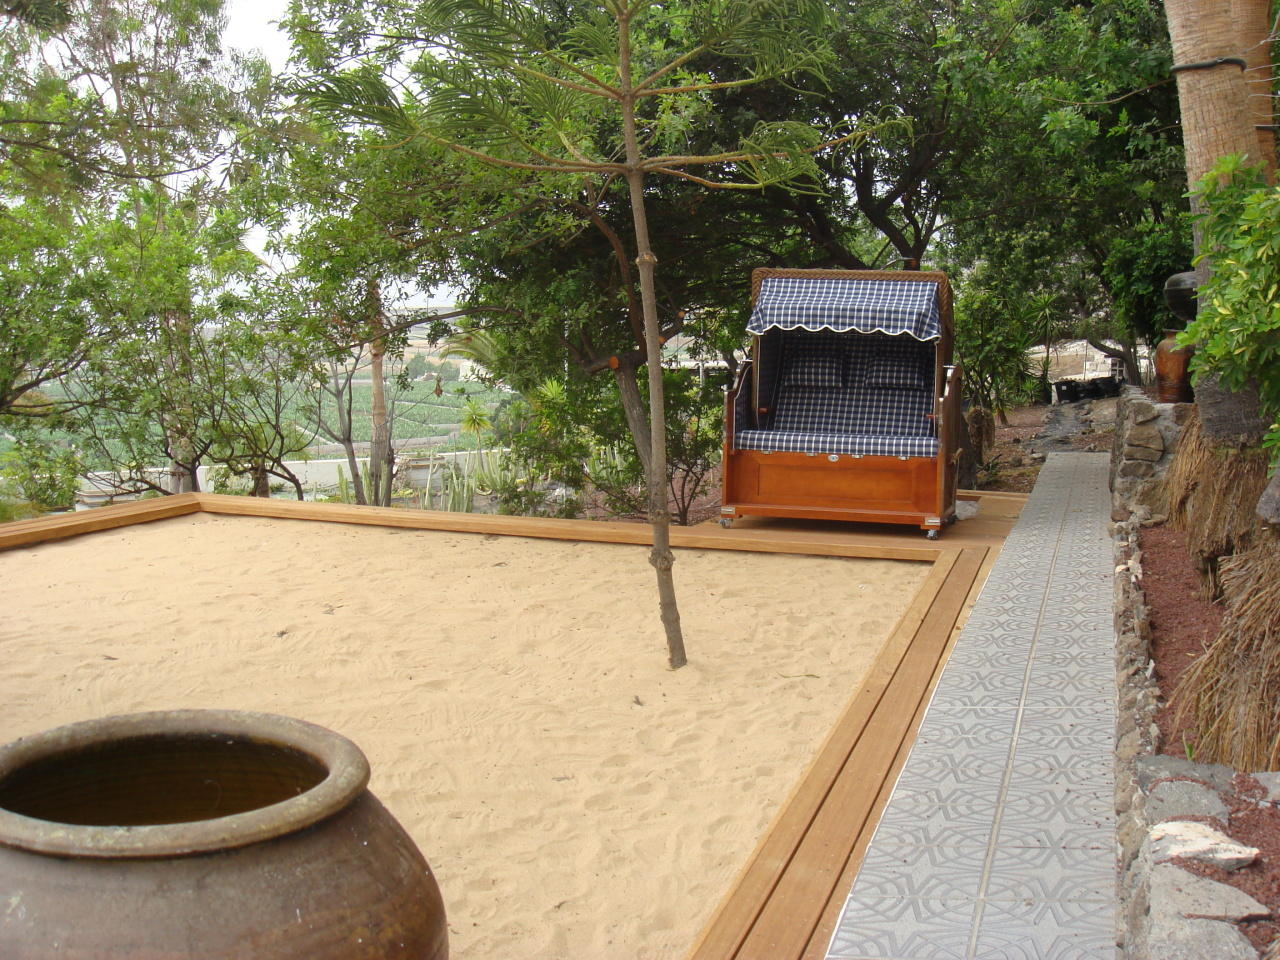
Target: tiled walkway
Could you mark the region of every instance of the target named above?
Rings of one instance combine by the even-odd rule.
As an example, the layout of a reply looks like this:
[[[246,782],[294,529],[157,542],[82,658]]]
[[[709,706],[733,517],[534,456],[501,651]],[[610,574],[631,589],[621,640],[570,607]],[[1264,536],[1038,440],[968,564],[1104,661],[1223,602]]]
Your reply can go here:
[[[1003,960],[1113,958],[1115,909],[1113,783],[1114,679],[1112,616],[1112,563],[1106,454],[1051,454],[957,642],[829,944],[827,960]]]

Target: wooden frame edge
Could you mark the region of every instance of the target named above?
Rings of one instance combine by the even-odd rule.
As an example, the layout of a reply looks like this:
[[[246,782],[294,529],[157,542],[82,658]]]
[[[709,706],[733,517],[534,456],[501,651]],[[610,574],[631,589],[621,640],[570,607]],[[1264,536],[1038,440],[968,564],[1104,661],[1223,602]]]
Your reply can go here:
[[[803,840],[824,805],[868,724],[876,712],[945,589],[963,588],[954,616],[944,611],[943,618],[952,621],[945,641],[920,693],[920,700],[881,780],[864,823],[851,825],[850,854],[843,865],[838,885],[859,862],[884,799],[892,785],[889,779],[910,747],[912,737],[955,636],[956,626],[984,578],[993,551],[989,547],[969,546],[941,551],[937,561],[830,732],[740,870],[687,953],[684,960],[721,960],[758,955],[746,945]],[[814,922],[794,951],[778,950],[775,960],[798,960],[828,917],[828,899],[824,897]],[[801,799],[806,792],[821,794],[821,802],[814,806],[812,798]],[[855,727],[859,732],[851,741],[844,743]],[[805,806],[797,811],[797,801]]]
[[[277,519],[291,519],[459,533],[482,534],[648,546],[652,540],[648,525],[602,521],[553,519],[331,504],[195,493],[156,498],[65,515],[15,522],[0,526],[0,551],[146,522],[197,513]],[[673,547],[855,558],[934,562],[945,548],[941,546],[902,546],[873,543],[806,543],[748,536],[714,527],[705,532],[698,527],[672,528],[671,540]]]
[[[49,517],[43,517],[0,525],[0,551],[67,538],[89,533],[201,512],[203,508],[198,494],[181,494],[155,498],[79,512]]]

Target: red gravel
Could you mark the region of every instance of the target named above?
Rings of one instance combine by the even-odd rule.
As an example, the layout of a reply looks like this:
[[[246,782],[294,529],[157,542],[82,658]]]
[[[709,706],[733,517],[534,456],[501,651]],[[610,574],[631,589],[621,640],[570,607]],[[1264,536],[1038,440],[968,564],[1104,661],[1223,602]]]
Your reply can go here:
[[[1223,611],[1220,605],[1204,600],[1202,580],[1193,568],[1182,533],[1162,526],[1143,529],[1140,536],[1143,573],[1142,585],[1149,609],[1152,632],[1152,655],[1161,692],[1167,701],[1183,672],[1217,635]],[[1227,823],[1207,820],[1237,841],[1261,850],[1255,864],[1230,872],[1180,859],[1177,863],[1192,873],[1235,886],[1269,908],[1275,916],[1280,916],[1280,810],[1260,800],[1266,794],[1251,776],[1240,774],[1233,781],[1234,789],[1221,794],[1229,811]],[[1156,721],[1160,730],[1162,753],[1186,756],[1187,723],[1175,725],[1176,705],[1167,704],[1158,711]],[[1240,929],[1261,952],[1280,938],[1280,921],[1266,920],[1239,924]]]
[[[1142,529],[1140,536],[1143,575],[1142,584],[1150,614],[1152,633],[1152,655],[1156,669],[1156,678],[1166,702],[1157,715],[1157,724],[1161,731],[1161,752],[1182,757],[1188,753],[1185,737],[1190,722],[1176,723],[1177,703],[1169,701],[1183,673],[1218,634],[1222,613],[1221,606],[1204,599],[1202,579],[1192,566],[1186,547],[1184,534],[1164,525]]]

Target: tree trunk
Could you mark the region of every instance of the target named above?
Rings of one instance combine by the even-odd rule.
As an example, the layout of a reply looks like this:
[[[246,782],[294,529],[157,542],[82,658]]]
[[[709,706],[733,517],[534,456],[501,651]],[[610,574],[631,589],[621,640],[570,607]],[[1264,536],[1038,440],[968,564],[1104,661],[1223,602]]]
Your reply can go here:
[[[645,471],[646,479],[650,473],[652,438],[644,402],[639,390],[636,367],[626,364],[621,364],[613,371],[620,396],[624,413],[637,454]]]
[[[647,473],[650,517],[653,533],[650,561],[656,571],[662,621],[666,635],[671,669],[677,669],[687,663],[672,571],[674,557],[670,547],[670,519],[666,487],[667,470],[664,392],[662,373],[660,331],[657,317],[655,277],[656,258],[651,250],[643,192],[645,175],[641,167],[636,125],[635,100],[632,90],[629,12],[619,16],[619,72],[622,95],[620,103],[626,156],[625,177],[629,189],[641,290],[649,389],[651,455]]]
[[[1191,188],[1225,155],[1235,153],[1248,154],[1258,161],[1258,143],[1248,105],[1245,75],[1238,65],[1226,63],[1204,69],[1183,70],[1176,73],[1188,182]],[[1189,64],[1242,55],[1241,39],[1237,33],[1231,3],[1220,0],[1164,0],[1175,64]]]
[[[249,475],[253,482],[253,488],[248,494],[252,497],[271,497],[271,482],[267,475],[266,464],[256,463],[249,468]]]
[[[352,488],[357,504],[367,505],[368,501],[363,483],[362,474],[355,451],[350,405],[352,397],[352,377],[348,374],[345,388],[339,381],[336,366],[331,366],[333,377],[333,393],[338,419],[338,439],[345,452],[352,480]]]
[[[385,389],[384,364],[386,341],[380,334],[369,343],[370,353],[372,388],[371,415],[372,425],[369,458],[369,489],[367,493],[371,504],[379,506],[390,506],[390,431]],[[367,293],[370,323],[380,332],[385,329],[379,286],[376,281],[369,280]]]
[[[1237,64],[1225,63],[1206,68],[1181,70],[1176,75],[1187,176],[1193,212],[1200,212],[1200,202],[1195,193],[1197,184],[1222,157],[1231,154],[1249,154],[1256,162],[1259,148],[1248,103],[1244,71]],[[1232,0],[1164,0],[1175,65],[1206,63],[1221,57],[1241,56],[1241,39],[1237,33]],[[1198,286],[1210,276],[1211,261],[1206,256],[1195,268]],[[1197,225],[1193,238],[1196,255],[1201,253],[1202,239]]]
[[[383,474],[388,442],[388,430],[383,361],[385,353],[385,343],[380,337],[370,343],[372,390],[371,412],[372,432],[368,461],[370,488],[368,492],[370,502],[374,505],[386,506],[382,499]]]
[[[1270,33],[1271,29],[1270,0],[1232,0],[1232,13],[1241,53],[1247,61],[1245,80],[1249,118],[1254,125],[1259,159],[1264,166],[1269,183],[1274,181],[1276,169],[1276,146],[1274,130],[1260,128],[1274,124],[1274,113],[1271,92],[1272,69]]]
[[[1103,341],[1086,338],[1086,342],[1092,347],[1108,357],[1121,360],[1124,368],[1126,382],[1136,386],[1143,386],[1144,382],[1137,359],[1136,346],[1132,341],[1120,341],[1121,346],[1117,348],[1110,346]]]

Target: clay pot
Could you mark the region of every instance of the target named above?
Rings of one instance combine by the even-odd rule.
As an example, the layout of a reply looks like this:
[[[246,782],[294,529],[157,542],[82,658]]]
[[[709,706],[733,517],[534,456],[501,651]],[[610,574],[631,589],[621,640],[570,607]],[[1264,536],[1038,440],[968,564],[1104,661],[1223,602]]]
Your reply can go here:
[[[1158,402],[1171,403],[1191,402],[1194,398],[1191,383],[1189,364],[1194,351],[1194,347],[1179,347],[1176,342],[1177,330],[1165,330],[1165,336],[1157,346],[1154,359],[1156,378],[1156,398]]]
[[[428,865],[404,830],[367,789],[368,762],[355,744],[321,727],[284,717],[227,711],[174,711],[111,717],[59,728],[0,747],[0,956],[10,960],[55,957],[77,960],[128,958],[307,958],[448,960],[447,933],[442,899]]]
[[[1197,297],[1197,278],[1195,270],[1172,274],[1166,281],[1163,291],[1165,302],[1173,314],[1186,325],[1196,318],[1198,302]]]

